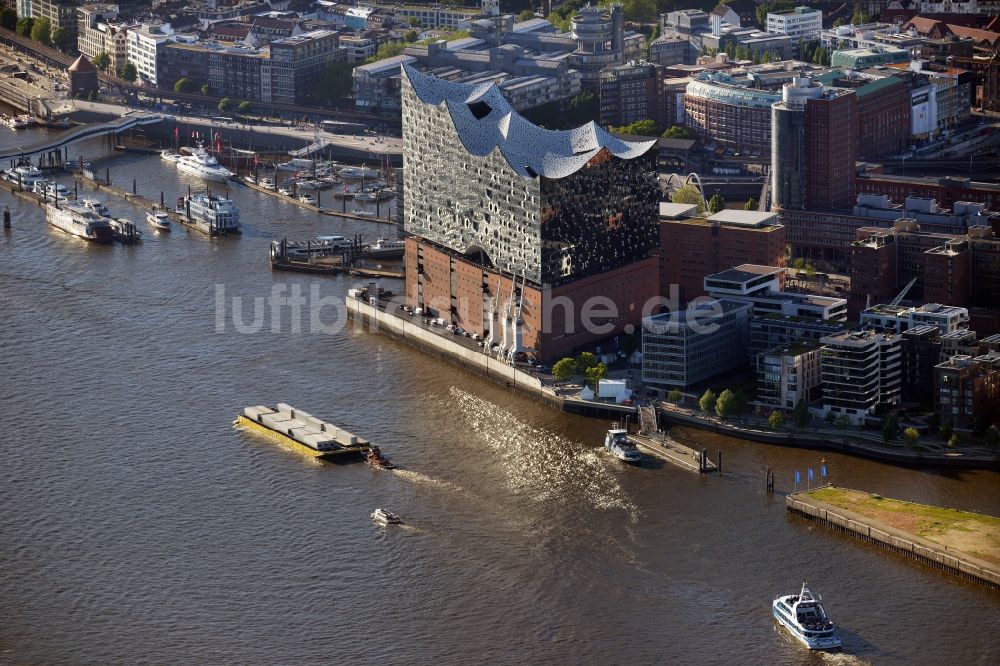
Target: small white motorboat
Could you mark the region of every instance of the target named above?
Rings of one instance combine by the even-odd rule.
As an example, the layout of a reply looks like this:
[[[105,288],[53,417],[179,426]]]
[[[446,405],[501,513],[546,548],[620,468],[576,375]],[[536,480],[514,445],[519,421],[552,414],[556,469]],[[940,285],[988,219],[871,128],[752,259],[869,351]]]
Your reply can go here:
[[[779,596],[773,601],[772,610],[774,617],[798,639],[810,649],[836,649],[842,647],[842,642],[837,634],[835,626],[828,618],[823,608],[820,597],[811,593],[804,582],[799,594]]]
[[[399,516],[385,509],[378,508],[371,514],[371,518],[377,523],[381,525],[402,524],[403,522]]]
[[[298,200],[301,202],[310,205],[315,205],[316,201],[314,197],[308,194],[303,194],[298,197]]]
[[[617,422],[612,428],[607,431],[604,446],[609,451],[619,460],[624,462],[633,463],[642,461],[642,455],[635,444],[628,437],[627,430],[618,428]]]
[[[361,209],[353,209],[352,214],[356,216],[367,217],[373,217],[377,214],[373,211]]]
[[[146,221],[157,230],[162,231],[171,231],[171,223],[167,211],[163,209],[155,208],[146,213]]]
[[[259,186],[269,189],[274,189],[275,183],[271,178],[262,178],[259,182]]]
[[[284,187],[280,187],[277,191],[279,194],[290,197],[292,196],[292,191]]]

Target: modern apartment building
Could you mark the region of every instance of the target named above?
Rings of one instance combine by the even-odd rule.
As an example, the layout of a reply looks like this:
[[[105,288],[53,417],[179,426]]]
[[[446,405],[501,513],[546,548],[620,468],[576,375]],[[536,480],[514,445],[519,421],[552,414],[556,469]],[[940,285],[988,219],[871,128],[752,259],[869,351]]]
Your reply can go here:
[[[126,36],[126,42],[127,60],[135,66],[138,74],[138,81],[153,86],[159,86],[159,62],[165,48],[172,43],[172,38],[163,25],[157,24],[143,24],[128,28]]]
[[[890,330],[899,333],[924,326],[934,326],[942,335],[968,326],[970,318],[968,308],[932,303],[927,303],[920,306],[907,306],[880,304],[867,308],[860,313],[860,325],[886,331]]]
[[[292,104],[314,104],[314,91],[316,83],[329,64],[346,61],[347,55],[346,49],[340,47],[337,32],[329,30],[312,30],[298,35],[280,39],[272,39],[269,48],[269,64],[271,83],[271,97],[269,101]],[[262,76],[266,78],[267,72],[262,70]]]
[[[810,402],[818,396],[821,382],[821,369],[822,345],[816,340],[805,340],[778,346],[758,356],[756,360],[757,380],[757,401],[763,405],[784,410],[791,410],[801,401]]]
[[[734,300],[749,303],[752,307],[752,313],[755,317],[771,314],[799,318],[806,317],[824,320],[845,321],[847,312],[847,300],[843,298],[783,291],[786,268],[746,264],[704,277],[704,288],[710,298]]]
[[[645,318],[642,322],[642,379],[645,384],[663,388],[692,388],[709,380],[738,369],[747,365],[748,328],[751,308],[749,304],[724,299],[699,301],[680,311],[663,313]]]
[[[989,354],[977,357],[961,355],[952,356],[935,367],[935,384],[939,417],[943,421],[948,419],[957,430],[975,430],[1000,422],[1000,355]]]
[[[404,203],[403,226],[406,233],[406,302],[500,345],[503,353],[530,348],[541,359],[555,358],[640,324],[644,307],[654,299],[658,284],[648,277],[656,272],[657,208],[659,193],[655,178],[655,141],[638,142],[619,140],[592,123],[568,132],[541,129],[519,116],[495,85],[481,86],[446,81],[403,66]],[[597,295],[606,306],[595,324],[584,304]]]
[[[705,141],[714,141],[719,145],[737,152],[758,155],[767,155],[771,149],[771,107],[781,100],[781,93],[754,88],[742,81],[738,81],[726,73],[705,71],[688,84],[684,100],[685,121],[702,136]]]
[[[874,412],[878,404],[898,404],[901,398],[902,374],[902,350],[901,337],[895,334],[877,333],[873,331],[850,331],[822,337],[821,376],[823,391],[822,405],[817,412],[824,418],[831,413],[837,416],[847,416],[851,423],[857,425],[863,424],[866,417]]]

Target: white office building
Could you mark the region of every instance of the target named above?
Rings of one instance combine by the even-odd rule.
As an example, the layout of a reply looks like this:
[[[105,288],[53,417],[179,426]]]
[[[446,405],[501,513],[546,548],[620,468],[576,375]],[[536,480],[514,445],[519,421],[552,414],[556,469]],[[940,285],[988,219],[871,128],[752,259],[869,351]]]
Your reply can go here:
[[[894,330],[897,334],[922,325],[930,325],[938,328],[941,334],[945,334],[968,327],[970,316],[967,308],[933,303],[928,303],[918,307],[914,307],[886,304],[879,304],[861,311],[860,320],[862,326],[876,328],[882,330]]]
[[[822,11],[801,6],[789,11],[769,13],[767,15],[766,32],[773,34],[784,34],[795,40],[811,41],[819,39],[822,28]]]
[[[126,42],[127,59],[136,67],[139,81],[152,86],[157,86],[158,66],[159,56],[163,48],[171,39],[172,32],[169,27],[155,24],[144,24],[140,26],[130,28],[127,33]]]

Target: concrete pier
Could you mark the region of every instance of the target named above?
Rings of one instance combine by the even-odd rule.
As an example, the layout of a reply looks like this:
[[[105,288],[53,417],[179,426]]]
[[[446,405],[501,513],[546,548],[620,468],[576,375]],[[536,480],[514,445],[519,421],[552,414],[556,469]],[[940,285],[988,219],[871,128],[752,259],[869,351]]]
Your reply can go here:
[[[681,444],[666,435],[661,440],[640,434],[630,434],[629,437],[643,453],[690,471],[708,473],[717,471],[717,465],[707,458],[701,465],[701,452]]]
[[[874,545],[921,562],[930,566],[996,590],[1000,590],[1000,566],[966,553],[887,525],[879,521],[841,507],[833,505],[810,496],[808,491],[790,494],[786,498],[786,508],[790,513],[813,521]]]

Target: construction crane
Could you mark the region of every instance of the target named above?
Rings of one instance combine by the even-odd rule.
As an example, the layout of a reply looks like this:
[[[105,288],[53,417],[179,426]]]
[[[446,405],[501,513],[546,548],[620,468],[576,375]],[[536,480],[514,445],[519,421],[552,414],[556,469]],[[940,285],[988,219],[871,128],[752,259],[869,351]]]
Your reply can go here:
[[[888,304],[894,306],[898,305],[905,297],[909,291],[915,284],[918,278],[914,277],[910,282],[906,284],[899,294]]]

